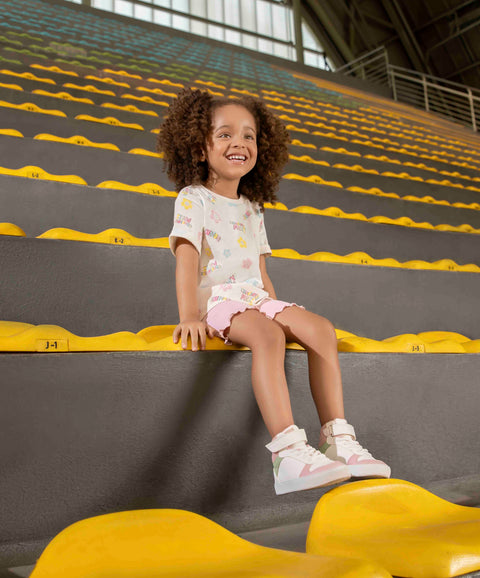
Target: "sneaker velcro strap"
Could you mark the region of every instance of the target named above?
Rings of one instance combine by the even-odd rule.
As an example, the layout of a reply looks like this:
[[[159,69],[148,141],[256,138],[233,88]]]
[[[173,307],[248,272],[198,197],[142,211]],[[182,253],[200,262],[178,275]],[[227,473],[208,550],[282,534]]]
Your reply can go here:
[[[274,440],[265,446],[268,449],[272,452],[278,452],[293,444],[297,442],[305,441],[306,443],[307,439],[306,434],[304,429],[299,429],[282,435],[282,436]]]
[[[338,423],[334,423],[330,425],[330,435],[334,436],[339,435],[343,435],[345,434],[353,436],[353,439],[356,439],[354,427],[347,423],[346,424]]]

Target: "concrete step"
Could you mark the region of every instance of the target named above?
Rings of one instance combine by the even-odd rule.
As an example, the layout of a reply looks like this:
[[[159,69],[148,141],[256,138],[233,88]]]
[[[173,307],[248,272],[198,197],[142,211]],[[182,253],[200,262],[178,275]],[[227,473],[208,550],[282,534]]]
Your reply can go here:
[[[60,354],[1,354],[0,364],[5,402],[0,407],[4,434],[2,452],[6,464],[0,482],[0,506],[3,513],[0,534],[0,560],[3,566],[31,565],[48,540],[71,522],[95,515],[119,510],[163,507],[184,508],[206,515],[237,533],[307,521],[325,488],[281,496],[274,495],[270,456],[264,446],[269,439],[254,400],[250,384],[250,352],[156,352]],[[476,380],[480,366],[480,355],[340,354],[347,415],[360,440],[373,454],[389,462],[394,476],[422,485],[436,481],[478,474],[480,450],[479,437],[471,437],[467,448],[464,443],[465,432],[476,431],[478,391]],[[315,445],[319,432],[319,424],[307,383],[306,353],[301,351],[287,351],[286,368],[295,419]],[[462,427],[458,428],[458,415],[462,415]]]
[[[174,279],[175,260],[167,249],[45,239],[35,239],[3,236],[0,240],[0,266],[3,273],[0,319],[30,323],[59,325],[80,336],[102,335],[123,330],[136,332],[151,325],[176,324],[178,319]],[[269,273],[280,299],[296,302],[331,320],[337,328],[375,339],[384,339],[395,335],[435,330],[458,332],[471,339],[479,338],[480,320],[476,306],[480,289],[480,275],[475,273],[391,268],[272,258],[268,260]]]

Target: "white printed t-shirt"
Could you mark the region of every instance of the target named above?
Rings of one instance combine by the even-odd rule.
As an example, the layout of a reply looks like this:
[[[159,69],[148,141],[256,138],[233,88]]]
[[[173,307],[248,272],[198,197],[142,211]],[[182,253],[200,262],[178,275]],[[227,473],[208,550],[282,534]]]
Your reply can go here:
[[[199,314],[202,319],[210,309],[219,303],[228,300],[240,301],[249,305],[254,305],[269,296],[263,287],[259,263],[261,254],[271,254],[264,225],[263,215],[258,204],[241,195],[239,199],[231,199],[215,193],[201,185],[184,187],[180,192],[175,202],[174,225],[169,237],[170,250],[175,254],[177,239],[184,238],[191,242],[199,253],[198,292]]]

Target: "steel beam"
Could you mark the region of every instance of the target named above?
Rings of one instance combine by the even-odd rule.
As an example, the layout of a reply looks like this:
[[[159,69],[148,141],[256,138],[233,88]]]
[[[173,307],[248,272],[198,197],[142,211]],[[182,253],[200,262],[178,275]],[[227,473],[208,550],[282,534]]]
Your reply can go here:
[[[302,33],[302,23],[301,4],[301,0],[293,0],[292,4],[294,21],[295,39],[296,59],[298,63],[304,64],[303,38]]]
[[[424,60],[422,51],[416,40],[416,39],[404,14],[401,8],[396,0],[381,0],[385,10],[393,24],[402,43],[415,69],[419,71],[430,72],[428,65]]]
[[[325,35],[329,37],[343,59],[345,63],[355,59],[355,56],[341,34],[337,29],[330,16],[325,9],[325,3],[317,0],[307,0],[305,2],[316,16],[322,26]]]

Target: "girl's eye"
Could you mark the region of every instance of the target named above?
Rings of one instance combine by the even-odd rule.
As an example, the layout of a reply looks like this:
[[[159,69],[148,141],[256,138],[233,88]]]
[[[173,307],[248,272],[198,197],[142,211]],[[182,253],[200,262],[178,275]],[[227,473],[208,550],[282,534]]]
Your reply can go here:
[[[219,135],[219,138],[229,137],[230,135],[227,133],[223,133]]]
[[[246,138],[251,140],[255,140],[255,137],[252,135],[246,135]]]

